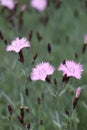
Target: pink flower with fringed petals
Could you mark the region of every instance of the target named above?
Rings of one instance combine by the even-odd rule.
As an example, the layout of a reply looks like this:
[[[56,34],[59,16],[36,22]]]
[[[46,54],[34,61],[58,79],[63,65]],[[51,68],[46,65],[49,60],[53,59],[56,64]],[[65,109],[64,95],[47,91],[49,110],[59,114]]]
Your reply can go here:
[[[21,49],[27,47],[25,48],[30,47],[30,42],[24,37],[20,39],[17,37],[16,39],[12,41],[12,44],[7,46],[6,50],[9,51],[16,51],[14,52],[19,53]]]
[[[14,0],[0,0],[0,4],[5,7],[6,7],[11,10],[14,9],[15,5],[15,4]]]
[[[58,68],[59,71],[63,71],[63,75],[65,75],[66,73],[67,77],[74,77],[78,79],[82,78],[81,77],[81,75],[83,71],[83,66],[79,63],[77,63],[73,61],[66,60],[64,64],[63,63],[61,64],[60,65]]]
[[[47,0],[31,0],[30,4],[31,6],[39,11],[43,11],[47,6]]]
[[[48,63],[50,62],[42,62],[38,64],[37,64],[35,68],[32,69],[31,78],[31,80],[35,81],[36,80],[40,80],[45,81],[45,80],[48,75],[52,75],[53,74],[55,69],[54,68],[53,66]]]

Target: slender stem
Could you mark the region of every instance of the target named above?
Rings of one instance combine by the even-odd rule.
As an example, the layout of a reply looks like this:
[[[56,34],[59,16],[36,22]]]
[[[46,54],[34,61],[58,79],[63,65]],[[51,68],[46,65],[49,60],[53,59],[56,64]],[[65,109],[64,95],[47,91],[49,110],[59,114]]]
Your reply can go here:
[[[72,104],[71,106],[71,110],[69,116],[69,130],[73,130],[72,125],[72,117],[73,113]]]
[[[59,122],[60,126],[62,126],[62,119],[61,115],[60,102],[60,98],[58,93],[57,98],[57,106],[59,117]],[[61,127],[59,129],[61,130]]]
[[[13,130],[13,126],[12,117],[12,115],[9,120],[10,128],[10,130]]]
[[[69,118],[69,130],[72,130],[72,127],[71,116]]]
[[[61,88],[64,89],[63,87],[64,85],[64,83],[60,85],[62,86],[56,91],[55,90],[56,97],[57,109],[58,114],[59,118],[59,120],[58,124],[60,124],[59,129],[60,130],[62,129],[62,119],[61,110],[60,105],[61,107],[60,100],[60,96],[59,96],[61,92]]]

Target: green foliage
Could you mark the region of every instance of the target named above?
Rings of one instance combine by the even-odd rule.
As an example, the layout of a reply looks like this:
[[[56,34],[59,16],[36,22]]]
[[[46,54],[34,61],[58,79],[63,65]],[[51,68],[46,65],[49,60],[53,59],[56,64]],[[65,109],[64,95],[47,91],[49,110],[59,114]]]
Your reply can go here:
[[[31,41],[31,47],[28,49],[23,49],[24,57],[25,61],[23,65],[18,59],[18,54],[11,52],[6,52],[6,46],[2,40],[0,40],[0,130],[29,130],[21,124],[18,118],[20,114],[20,106],[24,106],[25,121],[28,125],[30,122],[30,130],[70,130],[68,124],[71,119],[72,123],[72,130],[87,130],[86,118],[87,119],[87,79],[87,67],[86,52],[83,57],[81,52],[84,41],[84,37],[87,32],[87,11],[86,7],[85,0],[64,0],[59,8],[55,8],[55,0],[49,0],[50,4],[44,12],[39,12],[29,6],[29,1],[27,0],[23,1],[19,0],[19,4],[18,9],[14,16],[12,17],[14,22],[14,27],[7,18],[8,14],[9,16],[9,12],[7,9],[2,12],[2,8],[0,5],[0,29],[3,34],[4,38],[8,40],[8,44],[17,37],[25,37],[29,40],[29,32],[32,28],[33,35]],[[71,79],[61,93],[59,97],[56,96],[56,92],[63,88],[60,88],[59,84],[62,78],[61,72],[57,72],[57,67],[65,59],[73,60],[79,62],[84,65],[85,70],[82,76],[81,80]],[[46,83],[39,81],[32,82],[29,80],[27,80],[30,75],[32,68],[38,63],[43,61],[49,61],[56,69],[56,71],[53,76],[51,76],[52,80],[52,84]],[[68,114],[71,113],[71,108],[75,93],[75,91],[78,86],[82,87],[81,95],[77,106],[70,119]],[[27,4],[27,10],[23,14],[23,25],[21,29],[19,29],[18,22],[21,5],[25,3]],[[41,22],[41,18],[48,15],[49,19],[47,25],[45,25]],[[13,107],[13,112],[12,117],[8,111],[8,106],[9,104]],[[41,99],[42,104],[38,104],[38,99],[44,92],[44,100]],[[51,54],[48,53],[47,46],[50,42],[52,50]],[[55,77],[58,81],[58,86],[57,90],[56,89],[53,80]],[[42,36],[42,40],[38,41],[36,34],[38,32]],[[33,65],[33,58],[36,53],[38,53],[38,56]],[[59,120],[60,116],[59,112],[57,111],[57,107],[60,107],[61,113],[61,120]],[[26,89],[28,89],[29,93],[28,97],[25,92]],[[78,59],[75,58],[75,53],[79,54],[78,55]],[[60,106],[57,104],[57,100],[60,100]]]

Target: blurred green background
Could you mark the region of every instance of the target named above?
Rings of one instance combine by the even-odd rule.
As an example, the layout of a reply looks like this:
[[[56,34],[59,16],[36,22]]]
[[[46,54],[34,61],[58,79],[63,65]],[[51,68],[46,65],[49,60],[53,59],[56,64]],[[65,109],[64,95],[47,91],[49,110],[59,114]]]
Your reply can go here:
[[[56,0],[49,0],[49,5],[43,12],[39,12],[32,8],[29,4],[29,0],[19,1],[18,7],[16,13],[12,17],[14,25],[9,21],[8,17],[10,13],[6,8],[3,12],[3,9],[0,5],[0,29],[3,34],[4,38],[8,41],[8,44],[17,37],[25,37],[29,40],[29,33],[32,29],[32,34],[31,45],[30,49],[23,49],[24,58],[25,60],[24,64],[20,63],[18,59],[18,54],[11,52],[6,52],[6,46],[2,40],[0,40],[0,130],[20,130],[24,129],[18,119],[18,115],[20,114],[20,109],[19,109],[21,105],[26,106],[30,109],[30,113],[25,111],[25,119],[27,123],[31,122],[31,130],[38,130],[38,117],[43,118],[45,126],[41,127],[40,130],[58,130],[58,127],[54,124],[53,120],[56,119],[56,112],[54,100],[50,92],[54,89],[53,79],[56,78],[59,84],[63,74],[57,71],[59,64],[65,59],[73,60],[77,62],[81,62],[83,65],[85,70],[82,76],[81,80],[76,80],[70,79],[68,85],[70,86],[66,92],[61,98],[61,107],[63,119],[65,127],[63,130],[68,130],[66,126],[67,126],[67,116],[64,112],[70,109],[74,96],[72,93],[73,91],[75,95],[75,89],[79,86],[83,87],[81,94],[78,105],[74,113],[73,122],[75,121],[76,126],[72,130],[87,130],[87,122],[86,124],[87,118],[87,79],[87,52],[82,56],[82,47],[84,43],[84,37],[87,32],[87,0],[63,0],[60,6],[56,8]],[[43,61],[47,61],[51,63],[56,69],[55,73],[52,77],[52,84],[45,83],[40,81],[32,82],[26,79],[30,74],[34,66],[38,63]],[[21,29],[19,29],[18,20],[19,22],[19,15],[21,11],[21,7],[23,4],[27,4],[27,10],[23,14],[23,24]],[[42,109],[43,109],[40,115],[39,106],[37,102],[37,97],[40,96],[43,91],[45,92],[45,97]],[[8,111],[8,103],[13,107],[13,114],[11,118]],[[48,43],[50,43],[52,50],[51,54],[48,53],[47,47]],[[43,24],[45,23],[40,20],[45,18],[49,19],[46,25]],[[33,65],[33,58],[36,53],[38,53],[38,56]],[[42,38],[39,42],[37,37],[37,31]],[[26,87],[29,92],[29,96],[26,96],[25,91]],[[76,53],[78,56],[78,58],[75,57]]]

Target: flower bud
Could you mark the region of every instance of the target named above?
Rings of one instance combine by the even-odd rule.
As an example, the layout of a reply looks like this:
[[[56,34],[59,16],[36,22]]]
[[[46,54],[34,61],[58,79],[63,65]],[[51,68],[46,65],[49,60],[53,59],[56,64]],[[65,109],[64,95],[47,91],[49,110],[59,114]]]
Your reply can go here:
[[[81,87],[78,87],[76,91],[75,98],[79,98],[81,91]]]
[[[79,86],[76,91],[75,97],[73,103],[73,110],[76,108],[78,101],[81,91],[81,88]]]

